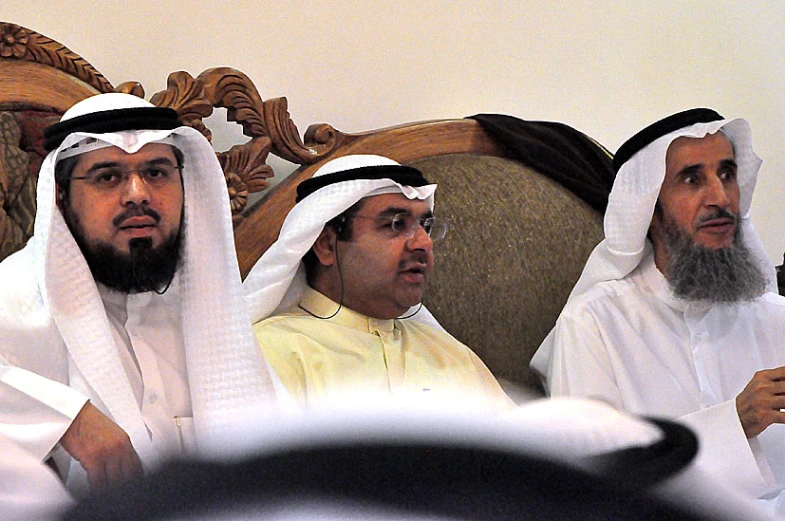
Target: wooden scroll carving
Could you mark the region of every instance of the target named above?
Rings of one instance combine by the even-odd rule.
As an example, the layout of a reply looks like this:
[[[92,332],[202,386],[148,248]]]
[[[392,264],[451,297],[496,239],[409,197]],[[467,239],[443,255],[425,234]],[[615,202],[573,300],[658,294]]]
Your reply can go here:
[[[313,164],[328,155],[349,138],[327,125],[319,125],[309,130],[305,144],[288,112],[286,98],[262,99],[253,83],[243,72],[227,67],[207,69],[195,77],[181,71],[170,74],[165,90],[156,93],[149,99],[154,105],[175,108],[184,123],[200,131],[211,142],[212,134],[203,121],[218,107],[227,109],[227,121],[239,123],[250,141],[216,153],[225,175],[235,226],[243,222],[249,194],[265,190],[274,171],[265,163],[270,153],[299,165]],[[137,82],[125,82],[115,88],[108,80],[83,58],[56,41],[36,32],[12,23],[0,22],[0,73],[7,78],[0,80],[0,101],[31,102],[27,97],[14,97],[28,87],[30,73],[38,77],[42,85],[50,85],[49,92],[35,94],[34,104],[64,110],[77,101],[92,94],[117,91],[145,98],[145,89]],[[66,83],[73,83],[78,87],[66,96],[59,96],[58,92],[66,88]],[[12,67],[27,61],[36,67],[30,71]]]
[[[227,108],[227,120],[241,125],[244,135],[250,138],[248,142],[233,146],[230,150],[216,153],[224,170],[236,227],[242,222],[249,194],[262,191],[269,185],[268,178],[273,177],[273,170],[265,163],[270,153],[297,164],[310,164],[330,153],[340,142],[341,134],[330,127],[325,131],[323,139],[308,146],[303,143],[296,126],[289,115],[286,98],[276,98],[265,101],[261,98],[254,84],[243,72],[227,67],[207,69],[195,78],[183,71],[173,73],[169,76],[166,90],[154,94],[150,100],[154,105],[174,108],[184,123],[200,131],[209,140],[213,139],[210,130],[203,124],[203,119],[210,116],[216,107]],[[118,91],[139,94],[140,85],[127,83],[118,87]]]
[[[113,88],[109,81],[90,64],[80,56],[56,41],[39,33],[12,23],[0,22],[0,59],[18,60],[46,65],[66,73],[87,84],[99,92],[111,92]]]

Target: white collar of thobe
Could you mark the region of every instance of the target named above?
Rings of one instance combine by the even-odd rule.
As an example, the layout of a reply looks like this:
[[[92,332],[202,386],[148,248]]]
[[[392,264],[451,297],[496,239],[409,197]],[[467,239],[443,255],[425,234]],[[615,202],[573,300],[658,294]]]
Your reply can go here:
[[[679,298],[674,295],[670,288],[667,280],[656,266],[653,251],[643,259],[638,269],[639,269],[646,284],[655,294],[658,298],[664,302],[670,307],[678,311],[684,312],[690,304],[687,301]]]
[[[639,269],[646,284],[655,294],[659,298],[670,307],[678,311],[683,312],[689,310],[697,312],[705,311],[709,309],[713,306],[711,303],[699,301],[692,302],[675,296],[672,291],[666,278],[655,265],[653,252],[642,260]]]
[[[396,319],[379,319],[367,316],[350,309],[345,306],[340,306],[340,310],[338,310],[339,304],[321,293],[308,286],[304,291],[304,295],[300,303],[300,307],[314,315],[321,317],[329,317],[338,311],[335,315],[328,319],[329,322],[361,331],[372,333],[376,331],[391,332],[395,329]]]
[[[179,306],[180,281],[179,272],[176,273],[166,292],[159,294],[151,291],[131,294],[111,289],[104,285],[99,283],[96,284],[101,298],[105,304],[122,310],[126,312],[130,309],[138,309],[151,304],[151,303],[170,302],[174,305]]]

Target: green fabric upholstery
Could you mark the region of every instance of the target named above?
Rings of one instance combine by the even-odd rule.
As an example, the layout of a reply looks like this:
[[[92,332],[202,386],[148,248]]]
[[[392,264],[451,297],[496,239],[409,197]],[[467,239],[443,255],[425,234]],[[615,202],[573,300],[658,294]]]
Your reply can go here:
[[[449,220],[450,228],[444,241],[436,245],[436,269],[425,303],[444,327],[456,337],[474,350],[508,389],[542,394],[540,383],[528,366],[531,357],[554,324],[592,249],[603,238],[602,215],[557,183],[514,161],[496,157],[468,155],[449,155],[428,158],[412,164],[422,170],[428,180],[440,184],[436,194],[436,215]]]

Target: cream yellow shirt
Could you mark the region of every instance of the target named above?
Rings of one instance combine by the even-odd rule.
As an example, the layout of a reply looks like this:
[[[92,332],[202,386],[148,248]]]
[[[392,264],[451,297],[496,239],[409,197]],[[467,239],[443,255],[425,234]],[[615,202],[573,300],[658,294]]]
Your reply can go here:
[[[407,319],[374,319],[342,307],[336,316],[329,319],[318,319],[304,310],[323,317],[332,315],[339,305],[311,288],[307,288],[300,306],[255,324],[254,329],[264,355],[285,386],[302,407],[351,407],[357,405],[373,405],[383,400],[410,401],[413,405],[500,410],[515,406],[486,366],[470,349],[442,330]]]

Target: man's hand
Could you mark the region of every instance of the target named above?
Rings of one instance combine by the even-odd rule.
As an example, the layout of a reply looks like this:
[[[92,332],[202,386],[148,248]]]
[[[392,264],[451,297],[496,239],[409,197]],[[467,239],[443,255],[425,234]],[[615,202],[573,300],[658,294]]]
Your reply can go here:
[[[63,448],[82,465],[86,472],[91,489],[94,491],[143,475],[143,469],[139,458],[131,443],[128,435],[118,426],[88,401],[59,442]]]
[[[775,423],[785,423],[785,413],[780,411],[785,408],[785,367],[758,371],[740,394],[736,397],[736,407],[745,435],[749,439],[758,435],[771,425]]]

